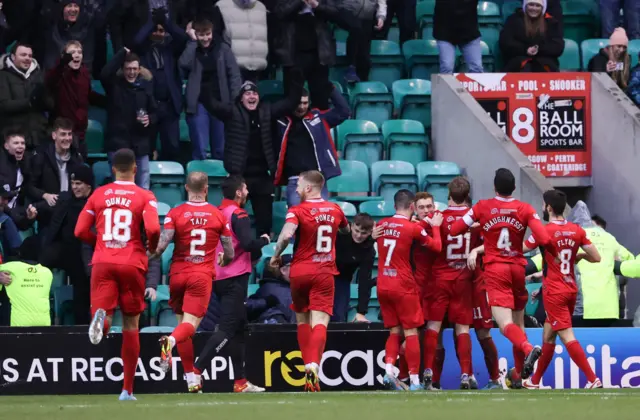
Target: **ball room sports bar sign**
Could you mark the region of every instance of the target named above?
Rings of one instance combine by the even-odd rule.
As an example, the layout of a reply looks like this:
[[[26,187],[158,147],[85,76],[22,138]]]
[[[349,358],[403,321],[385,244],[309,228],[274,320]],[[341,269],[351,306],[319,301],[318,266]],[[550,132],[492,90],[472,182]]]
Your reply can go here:
[[[456,77],[492,118],[512,140],[542,174],[549,177],[579,177],[591,175],[591,154],[590,73],[495,73],[493,74],[457,74]]]

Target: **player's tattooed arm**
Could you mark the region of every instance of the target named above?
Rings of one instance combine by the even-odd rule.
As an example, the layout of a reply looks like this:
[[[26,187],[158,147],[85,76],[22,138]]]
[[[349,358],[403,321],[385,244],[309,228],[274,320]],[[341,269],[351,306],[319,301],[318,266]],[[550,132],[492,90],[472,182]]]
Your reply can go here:
[[[274,254],[275,257],[279,257],[286,248],[293,237],[297,229],[298,225],[293,223],[287,222],[284,226],[278,238],[275,249]]]
[[[221,236],[220,239],[223,249],[222,263],[221,266],[225,266],[232,262],[235,256],[232,239],[230,236]]]
[[[166,229],[162,231],[162,232],[155,252],[150,257],[156,258],[162,255],[162,254],[173,240],[175,235],[175,229]]]

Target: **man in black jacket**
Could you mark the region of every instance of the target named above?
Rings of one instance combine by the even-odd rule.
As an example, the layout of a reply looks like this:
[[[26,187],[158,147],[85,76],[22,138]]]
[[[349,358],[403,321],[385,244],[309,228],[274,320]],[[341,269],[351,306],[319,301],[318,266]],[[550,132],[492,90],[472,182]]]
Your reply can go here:
[[[302,73],[296,69],[291,80],[291,87],[286,98],[274,103],[261,103],[257,86],[252,82],[245,82],[242,86],[239,98],[235,103],[223,103],[209,96],[202,102],[207,111],[224,122],[225,133],[224,166],[229,174],[242,176],[245,180],[250,193],[249,196],[256,219],[256,227],[259,235],[271,233],[273,193],[274,193],[273,177],[277,169],[277,157],[279,153],[279,144],[274,144],[272,126],[278,118],[284,117],[294,111],[301,97],[303,86]]]
[[[349,310],[350,292],[350,287],[355,271],[358,270],[357,280],[358,286],[358,299],[357,312],[353,322],[369,322],[365,316],[367,312],[373,283],[371,278],[375,256],[374,241],[371,236],[374,225],[374,219],[367,213],[358,213],[351,224],[351,232],[346,234],[339,234],[336,243],[336,263],[339,274],[335,276],[334,313],[331,319],[332,322],[346,322]]]
[[[0,152],[0,188],[6,192],[10,192],[11,198],[5,207],[4,211],[14,222],[20,231],[30,229],[37,214],[36,208],[31,205],[27,206],[25,200],[30,182],[30,161],[29,154],[25,152],[26,144],[26,134],[19,129],[14,129],[10,128],[4,131],[4,146]]]

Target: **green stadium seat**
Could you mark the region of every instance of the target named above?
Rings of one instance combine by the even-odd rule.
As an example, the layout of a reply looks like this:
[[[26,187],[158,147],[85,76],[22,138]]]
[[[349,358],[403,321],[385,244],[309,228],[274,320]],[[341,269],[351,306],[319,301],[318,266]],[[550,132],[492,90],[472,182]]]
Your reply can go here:
[[[590,39],[597,35],[597,31],[598,23],[592,9],[585,7],[585,4],[579,1],[567,1],[562,3],[563,10],[564,37],[580,43],[585,40]]]
[[[416,15],[419,32],[421,39],[427,39],[432,38],[433,34],[433,20],[435,9],[435,0],[424,0],[416,3]]]
[[[187,174],[194,171],[198,171],[205,172],[208,176],[208,183],[209,187],[208,196],[208,202],[216,206],[220,205],[223,198],[222,194],[221,185],[224,179],[228,177],[228,173],[224,167],[223,161],[210,159],[208,160],[197,160],[188,162],[187,167]]]
[[[184,183],[185,179],[184,169],[180,163],[171,161],[149,161],[151,184],[151,190],[155,195],[158,200],[166,203],[173,207],[175,204],[184,200]]]
[[[346,54],[346,42],[342,41],[336,41],[336,64],[329,69],[329,80],[344,80],[344,76],[349,64]]]
[[[283,82],[279,80],[264,80],[258,82],[258,88],[260,93],[260,97],[262,101],[269,102],[274,102],[284,98],[285,95]]]
[[[339,195],[332,198],[339,201],[357,202],[371,200],[379,200],[379,197],[371,197],[368,195],[371,190],[369,180],[369,171],[367,167],[363,162],[346,160],[340,160],[339,162],[342,173],[340,176],[332,178],[327,181],[328,192],[337,194]]]
[[[159,312],[157,322],[158,326],[168,327],[175,328],[178,324],[177,319],[171,308],[165,308]]]
[[[87,146],[88,157],[92,159],[106,159],[107,155],[104,148],[104,132],[103,127],[101,123],[95,120],[89,120],[85,137],[85,141]]]
[[[537,299],[533,299],[529,298],[526,305],[525,310],[525,314],[529,316],[534,316],[540,301]],[[538,290],[542,287],[542,283],[528,283],[526,286],[529,296],[531,296],[533,292]]]
[[[394,201],[388,201],[378,200],[376,201],[370,201],[361,203],[359,210],[361,212],[367,213],[377,222],[382,219],[388,217],[395,215]]]
[[[335,41],[340,42],[344,42],[346,43],[349,36],[349,32],[348,31],[341,28],[336,27],[334,30],[333,34],[334,34]]]
[[[123,323],[123,316],[122,312],[119,307],[117,307],[113,314],[112,321],[111,325],[115,327],[122,327]]]
[[[371,46],[371,67],[369,75],[369,80],[374,81],[379,81],[383,83],[390,89],[394,80],[402,79],[404,68],[404,60],[402,56],[400,46],[392,41],[380,40],[373,40]]]
[[[425,132],[423,124],[418,121],[400,119],[402,120],[391,120],[385,121],[382,125],[382,133],[384,138],[387,155],[390,160],[398,160],[408,162],[415,166],[419,163],[428,159],[429,139]]]
[[[338,147],[342,152],[346,160],[358,160],[363,162],[369,166],[374,162],[382,159],[384,149],[383,138],[376,124],[370,121],[358,120],[346,120],[336,128],[338,140]]]
[[[106,44],[107,62],[112,60],[111,59],[113,58],[114,52],[112,41],[109,35],[108,37],[107,35]]]
[[[260,287],[259,284],[250,284],[248,285],[247,296],[251,296],[255,294],[259,288]]]
[[[431,161],[429,162],[421,162],[417,167],[417,172],[418,180],[421,190],[425,190],[433,194],[436,201],[448,202],[448,184],[452,179],[461,174],[460,169],[457,164],[451,162],[437,161]]]
[[[443,211],[447,209],[448,208],[448,204],[443,202],[435,201],[434,202],[436,209],[436,210]]]
[[[94,182],[96,187],[102,186],[112,181],[112,174],[110,164],[106,161],[95,162],[92,166],[92,169],[94,177]]]
[[[382,82],[372,81],[374,82],[366,82],[356,83],[353,87],[349,89],[349,97],[351,101],[352,117],[355,119],[372,121],[379,126],[385,121],[391,119],[393,115],[393,96]]]
[[[506,21],[512,14],[516,12],[516,10],[522,9],[523,2],[515,0],[516,1],[505,1],[502,6],[502,16],[504,21],[507,22]]]
[[[54,269],[50,271],[52,271],[53,278],[52,280],[51,291],[55,290],[57,287],[66,286],[67,284],[67,275],[65,271],[60,269]]]
[[[157,204],[158,206],[157,210],[159,215],[161,227],[164,223],[164,220],[166,216],[171,209],[171,206],[167,204],[162,202],[158,202]]]
[[[482,40],[480,43],[482,54],[482,60],[483,68],[484,72],[490,73],[495,71],[496,67],[496,63],[494,57],[489,47],[486,42]],[[463,73],[468,72],[468,67],[464,61],[464,56],[459,53],[459,51],[457,52],[458,58],[458,63],[457,68],[459,72]]]
[[[397,190],[404,188],[417,192],[418,188],[415,167],[410,163],[402,161],[380,161],[372,163],[371,172],[371,184],[375,192],[385,201],[393,202],[393,197]]]
[[[431,82],[427,80],[417,79],[406,79],[394,82],[392,91],[394,98],[395,108],[399,118],[409,120],[415,120],[421,122],[427,130],[431,125]]]
[[[121,334],[122,332],[122,326],[119,325],[117,326],[112,325],[109,330],[108,333],[109,334]]]
[[[92,91],[101,95],[105,95],[105,91],[104,88],[101,83],[100,80],[91,80],[91,87]]]
[[[69,285],[61,285],[54,288],[52,286],[54,301],[54,325],[74,325],[73,298],[73,286]]]
[[[386,38],[389,42],[390,41],[400,44],[400,38],[399,25],[396,17],[393,18],[393,19]]]
[[[273,203],[272,230],[278,235],[281,231],[285,223],[286,216],[288,208],[286,201],[274,201]]]
[[[565,39],[565,47],[564,51],[562,55],[559,59],[561,71],[575,72],[580,71],[581,67],[580,55],[580,51],[577,43],[570,39]]]
[[[161,284],[157,286],[156,292],[157,300],[149,302],[148,308],[150,312],[150,319],[157,319],[157,316],[160,309],[169,307],[168,304],[170,294],[168,285]],[[170,259],[171,255],[168,249],[163,256],[168,253]],[[162,262],[164,263],[164,257]],[[170,245],[173,246],[173,244]]]
[[[588,68],[589,62],[593,56],[599,54],[600,49],[607,47],[610,40],[606,39],[588,39],[583,41],[582,41],[580,45],[582,57],[582,68],[586,71]]]
[[[188,125],[186,121],[186,116],[183,112],[180,117],[179,123],[180,141],[190,143],[190,137]]]
[[[477,7],[479,28],[482,40],[487,44],[491,52],[495,54],[499,51],[499,37],[502,26],[502,19],[500,7],[494,2],[480,1]]]
[[[439,73],[439,51],[436,40],[432,39],[422,39],[420,40],[409,40],[403,44],[403,52],[406,64],[407,74],[409,78],[431,80],[431,75]]]
[[[151,326],[149,327],[145,327],[140,330],[140,333],[155,333],[170,334],[173,332],[173,328],[168,326]]]
[[[161,265],[162,273],[168,277],[169,273],[170,265],[174,248],[174,244],[170,243],[161,257]]]
[[[330,200],[332,201],[339,205],[342,210],[347,218],[351,218],[356,216],[357,212],[356,206],[352,204],[352,203],[344,201],[340,201]]]

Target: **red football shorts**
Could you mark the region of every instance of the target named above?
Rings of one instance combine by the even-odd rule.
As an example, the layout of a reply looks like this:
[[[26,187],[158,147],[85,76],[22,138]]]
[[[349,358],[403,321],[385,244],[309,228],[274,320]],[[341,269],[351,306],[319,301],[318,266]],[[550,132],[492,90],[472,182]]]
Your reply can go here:
[[[170,281],[170,294],[169,305],[177,315],[186,313],[200,318],[204,317],[207,311],[211,295],[213,277],[207,273],[190,272],[188,273],[179,273],[171,276]]]
[[[473,325],[474,329],[490,329],[494,326],[491,309],[488,302],[486,289],[482,275],[482,273],[476,273],[473,283]]]
[[[91,307],[92,315],[100,308],[106,311],[108,315],[112,315],[118,304],[124,315],[133,316],[141,314],[144,311],[145,305],[144,297],[146,280],[145,271],[140,268],[129,265],[102,263],[97,263],[92,266],[91,280]]]
[[[470,278],[465,278],[449,281],[436,281],[433,300],[429,312],[428,320],[442,322],[446,316],[450,323],[461,325],[471,325],[473,322],[473,315],[472,308],[473,300],[472,298],[473,286]]]
[[[291,309],[297,313],[305,313],[311,311],[318,311],[333,315],[334,295],[335,282],[333,274],[319,273],[314,274],[305,274],[291,277],[290,282],[292,300]]]
[[[528,300],[528,293],[525,286],[525,268],[519,265],[504,263],[493,263],[485,265],[484,278],[490,307],[494,306],[508,308],[517,311],[524,310]]]
[[[551,325],[552,329],[555,331],[563,330],[572,327],[572,319],[577,297],[577,293],[571,293],[549,294],[544,291],[547,290],[543,288],[543,299],[544,307],[547,317],[545,322]]]
[[[400,326],[404,329],[418,328],[424,324],[424,319],[421,308],[421,300],[419,295],[415,293],[408,293],[400,291],[384,290],[378,290],[378,299],[385,328],[390,328]]]

